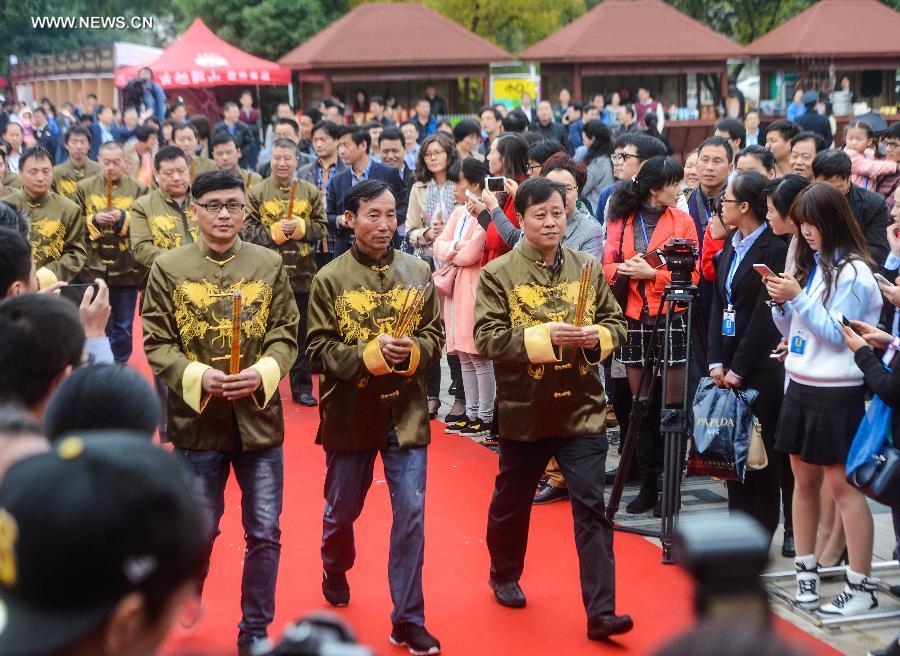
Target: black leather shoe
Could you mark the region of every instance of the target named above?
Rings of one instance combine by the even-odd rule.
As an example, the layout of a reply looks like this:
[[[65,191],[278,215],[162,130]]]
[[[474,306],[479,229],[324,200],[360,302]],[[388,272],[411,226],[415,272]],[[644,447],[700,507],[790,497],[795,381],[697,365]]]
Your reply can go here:
[[[512,608],[524,608],[526,604],[526,599],[523,591],[517,582],[497,582],[489,578],[489,583],[494,593],[496,601],[501,605]]]
[[[642,486],[638,495],[626,507],[627,514],[643,514],[653,509],[659,501],[659,496],[656,490],[655,480],[651,486],[646,485]]]
[[[301,393],[293,398],[294,402],[307,407],[313,407],[318,405],[316,398],[310,393]]]
[[[350,600],[350,589],[345,573],[328,572],[327,570],[323,572],[322,589],[324,597],[332,606],[339,607],[344,607],[348,605]]]
[[[569,500],[569,493],[567,488],[563,488],[557,487],[551,484],[547,483],[535,494],[533,501],[533,505],[543,505],[559,501]]]
[[[606,471],[605,476],[605,481],[606,485],[612,485],[618,472],[618,468]],[[640,481],[640,477],[637,473],[636,467],[632,467],[631,470],[630,475],[626,477],[626,483],[631,483]]]
[[[785,528],[784,533],[783,544],[781,550],[782,557],[788,557],[792,558],[796,556],[794,536],[792,528]]]
[[[612,614],[589,618],[588,623],[587,635],[590,640],[604,640],[613,635],[623,634],[629,632],[633,627],[633,619],[628,615],[619,615],[619,616]]]

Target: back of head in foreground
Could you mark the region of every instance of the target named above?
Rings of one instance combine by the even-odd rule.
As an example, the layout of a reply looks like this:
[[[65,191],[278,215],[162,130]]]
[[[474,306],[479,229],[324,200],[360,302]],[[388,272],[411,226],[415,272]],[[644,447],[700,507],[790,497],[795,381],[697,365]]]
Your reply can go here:
[[[0,533],[4,538],[0,552],[0,605],[5,622],[0,627],[0,653],[27,656],[58,654],[130,655],[153,653],[166,635],[181,605],[194,593],[208,550],[203,520],[184,470],[169,452],[147,442],[123,435],[92,436],[86,432],[82,437],[66,437],[50,451],[26,459],[12,466],[0,484]]]

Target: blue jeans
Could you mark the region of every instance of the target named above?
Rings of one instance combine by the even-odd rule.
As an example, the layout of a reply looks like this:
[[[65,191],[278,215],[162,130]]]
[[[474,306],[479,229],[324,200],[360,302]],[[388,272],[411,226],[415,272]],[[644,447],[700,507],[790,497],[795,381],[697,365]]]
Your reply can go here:
[[[219,523],[224,511],[224,492],[230,469],[233,468],[242,493],[242,518],[246,544],[241,591],[242,620],[239,624],[238,644],[243,644],[267,636],[267,630],[274,618],[276,582],[281,550],[279,517],[282,509],[284,472],[282,446],[247,452],[234,453],[176,448],[175,453],[193,474],[196,492],[210,527],[210,550],[219,532]]]
[[[394,624],[405,622],[424,625],[424,601],[422,587],[422,571],[424,559],[424,514],[427,460],[427,447],[400,449],[395,432],[391,428],[387,448],[380,451],[391,499],[393,518],[391,529],[388,571],[391,596],[394,606],[391,619]],[[373,480],[373,468],[379,449],[352,452],[326,451],[327,470],[324,489],[326,504],[324,514],[321,552],[325,571],[344,573],[353,566],[356,554],[354,539],[353,524],[362,511],[367,493]]]
[[[133,345],[132,328],[138,293],[138,286],[109,286],[109,299],[111,311],[106,327],[106,331],[116,363],[125,364],[131,356]]]

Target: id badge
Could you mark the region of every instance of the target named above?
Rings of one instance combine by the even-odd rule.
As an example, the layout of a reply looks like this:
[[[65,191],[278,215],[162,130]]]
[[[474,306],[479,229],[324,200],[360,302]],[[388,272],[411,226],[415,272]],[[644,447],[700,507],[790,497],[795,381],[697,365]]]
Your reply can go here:
[[[801,330],[791,336],[789,344],[789,352],[794,355],[802,357],[805,353],[805,349],[807,344],[806,332]]]
[[[735,311],[730,307],[723,312],[722,325],[722,336],[735,336]]]

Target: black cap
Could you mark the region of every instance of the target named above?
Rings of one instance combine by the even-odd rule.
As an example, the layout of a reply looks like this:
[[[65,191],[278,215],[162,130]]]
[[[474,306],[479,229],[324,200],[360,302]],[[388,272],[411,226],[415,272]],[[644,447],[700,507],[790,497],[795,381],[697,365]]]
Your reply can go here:
[[[86,433],[59,441],[52,451],[28,458],[10,468],[0,484],[0,654],[27,656],[55,651],[74,642],[100,626],[121,599],[131,591],[166,591],[175,588],[201,572],[208,550],[207,531],[186,473],[170,452],[121,431],[102,433]]]

